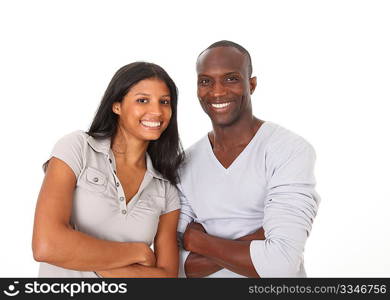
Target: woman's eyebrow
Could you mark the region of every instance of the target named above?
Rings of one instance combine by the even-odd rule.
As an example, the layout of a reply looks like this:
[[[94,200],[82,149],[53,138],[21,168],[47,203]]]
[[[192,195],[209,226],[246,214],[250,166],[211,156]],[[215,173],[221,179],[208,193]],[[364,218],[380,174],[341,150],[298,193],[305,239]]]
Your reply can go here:
[[[137,95],[146,96],[150,96],[152,95],[145,93],[140,93],[142,92],[134,94],[137,96]],[[165,94],[167,95],[161,95],[161,97],[170,97],[170,94]]]

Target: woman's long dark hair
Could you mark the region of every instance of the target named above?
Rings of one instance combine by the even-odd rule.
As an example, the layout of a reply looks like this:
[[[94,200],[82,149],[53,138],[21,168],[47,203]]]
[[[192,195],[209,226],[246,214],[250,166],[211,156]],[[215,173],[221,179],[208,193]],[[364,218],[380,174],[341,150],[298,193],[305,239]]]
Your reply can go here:
[[[167,86],[170,92],[170,99],[172,114],[169,124],[158,140],[150,141],[147,150],[151,158],[154,168],[173,184],[176,185],[178,181],[178,169],[184,158],[184,153],[179,138],[177,122],[177,105],[178,93],[176,85],[164,69],[157,65],[152,63],[142,62],[134,62],[123,67],[118,70],[113,77],[107,88],[87,134],[97,139],[112,137],[116,134],[118,125],[118,115],[112,111],[113,102],[121,102],[132,86],[142,80],[152,78],[157,78],[163,81]]]

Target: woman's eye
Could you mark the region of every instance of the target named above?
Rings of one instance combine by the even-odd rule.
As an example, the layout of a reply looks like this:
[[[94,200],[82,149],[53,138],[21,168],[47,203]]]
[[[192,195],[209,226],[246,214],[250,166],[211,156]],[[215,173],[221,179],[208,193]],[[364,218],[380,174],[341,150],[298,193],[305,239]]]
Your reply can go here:
[[[170,100],[160,100],[160,103],[166,105],[170,105]]]
[[[135,100],[140,103],[147,103],[148,101],[148,99],[142,98]]]

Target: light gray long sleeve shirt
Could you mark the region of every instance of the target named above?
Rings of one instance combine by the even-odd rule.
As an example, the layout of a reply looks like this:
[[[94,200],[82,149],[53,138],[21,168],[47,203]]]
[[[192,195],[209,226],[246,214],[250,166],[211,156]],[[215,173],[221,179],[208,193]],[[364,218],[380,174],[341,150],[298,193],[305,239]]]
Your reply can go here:
[[[224,168],[215,156],[207,135],[187,150],[187,160],[181,171],[181,183],[179,187],[181,196],[181,213],[178,231],[183,232],[192,220],[202,224],[208,234],[227,239],[236,239],[254,232],[263,226],[266,240],[253,240],[250,245],[250,254],[253,265],[260,277],[306,277],[303,261],[304,247],[312,227],[313,220],[316,215],[320,199],[315,190],[314,166],[315,152],[311,145],[301,137],[272,122],[265,122],[246,147],[228,168]],[[222,269],[208,277],[243,277],[226,269]],[[181,275],[184,276],[183,265],[189,253],[182,249],[181,256]]]

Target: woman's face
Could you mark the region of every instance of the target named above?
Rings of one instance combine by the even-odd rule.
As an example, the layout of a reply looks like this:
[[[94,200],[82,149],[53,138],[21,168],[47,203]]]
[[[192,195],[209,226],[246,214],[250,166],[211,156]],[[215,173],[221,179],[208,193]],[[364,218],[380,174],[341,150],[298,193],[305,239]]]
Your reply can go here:
[[[113,105],[113,112],[119,115],[119,127],[127,133],[136,138],[144,141],[157,140],[168,125],[172,114],[170,93],[168,87],[162,80],[155,78],[151,78],[149,79],[145,79],[132,86],[121,102],[115,102]]]

